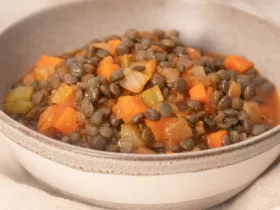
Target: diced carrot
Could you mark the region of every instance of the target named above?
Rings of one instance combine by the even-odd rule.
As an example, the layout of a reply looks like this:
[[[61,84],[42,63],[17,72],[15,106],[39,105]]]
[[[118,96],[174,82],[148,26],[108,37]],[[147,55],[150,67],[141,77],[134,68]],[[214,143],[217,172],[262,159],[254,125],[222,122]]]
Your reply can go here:
[[[31,72],[29,73],[25,76],[23,77],[22,81],[25,86],[31,85],[35,80],[35,76],[34,72]]]
[[[222,147],[223,145],[223,137],[227,135],[227,131],[225,130],[219,130],[219,131],[212,133],[211,132],[208,136],[207,134],[207,140],[206,140],[209,147],[211,148],[215,148]]]
[[[164,141],[164,132],[165,122],[170,118],[162,118],[158,121],[153,121],[146,119],[145,119],[144,123],[145,121],[146,126],[150,128],[154,135],[156,141]]]
[[[168,146],[171,146],[180,142],[181,141],[190,137],[193,136],[192,130],[185,119],[181,118],[170,118],[165,122],[164,131],[164,139],[165,139]]]
[[[109,82],[110,80],[110,76],[111,74],[119,69],[119,66],[116,64],[105,64],[100,68],[98,67],[97,75],[105,77]]]
[[[112,109],[114,114],[117,119],[122,119],[127,123],[131,121],[131,120],[136,114],[143,113],[147,110],[147,107],[140,96],[120,96],[117,102]]]
[[[53,129],[53,126],[54,124],[57,120],[60,114],[62,113],[63,109],[57,105],[53,105],[53,106],[48,107],[40,116],[38,123],[38,130],[39,132],[44,134],[51,129]]]
[[[114,57],[116,54],[116,49],[119,45],[120,44],[120,40],[118,39],[114,40],[109,40],[108,43],[111,48],[111,53]]]
[[[40,68],[51,67],[49,66],[54,67],[60,63],[64,61],[62,58],[55,57],[51,56],[43,55],[39,60],[36,65],[36,68]]]
[[[154,41],[159,42],[159,40],[155,35],[155,34],[150,32],[144,31],[140,32],[139,31],[139,35],[143,38],[146,38]]]
[[[167,51],[166,51],[160,47],[156,45],[152,45],[151,50],[155,53],[162,53],[167,54]]]
[[[149,60],[148,63],[147,61],[145,65],[146,69],[142,72],[151,78],[154,73],[155,73],[156,69],[156,62],[153,58],[152,60]]]
[[[49,67],[48,70],[48,75],[49,77],[55,73],[56,72],[55,67]]]
[[[35,75],[35,79],[38,80],[47,80],[49,76],[49,71],[48,69],[50,68],[46,67],[42,68],[38,67],[33,70]]]
[[[80,113],[74,109],[70,107],[65,107],[63,111],[54,124],[54,128],[55,128],[64,134],[68,135],[72,132],[76,131],[78,128],[79,127],[78,120]]]
[[[225,60],[224,61],[224,67],[225,65],[226,69],[233,70],[237,71],[239,73],[243,73],[247,70],[251,68],[253,68],[253,63],[240,56],[234,56],[230,55],[232,56],[227,56]]]
[[[186,48],[186,51],[190,56],[192,60],[196,60],[200,59],[201,55],[199,51],[194,48],[188,48],[190,47]]]
[[[208,100],[207,94],[205,88],[202,83],[199,83],[199,84],[195,86],[189,90],[189,94],[191,99],[196,100],[202,102],[207,102]]]
[[[208,98],[207,102],[210,102],[211,100],[211,99],[213,92],[213,88],[212,87],[208,87],[206,93],[207,91],[207,98]]]
[[[214,113],[215,111],[215,107],[212,106],[211,101],[212,96],[213,92],[213,88],[212,87],[208,87],[206,92],[207,94],[207,98],[208,98],[206,103],[204,104],[203,105],[203,110],[206,112],[210,113]]]
[[[106,56],[108,57],[103,58],[100,62],[98,66],[96,74],[100,76],[106,77],[105,78],[109,81],[110,81],[110,77],[111,73],[112,73],[118,70],[119,68],[119,66],[118,65],[113,63],[113,58],[110,56]]]
[[[74,94],[75,92],[74,88],[69,85],[65,84],[63,84],[51,95],[50,100],[51,102],[57,104],[61,104],[74,107]]]
[[[107,56],[105,57],[101,60],[99,64],[104,64],[105,63],[109,64],[113,64],[114,61],[113,60],[112,56]]]

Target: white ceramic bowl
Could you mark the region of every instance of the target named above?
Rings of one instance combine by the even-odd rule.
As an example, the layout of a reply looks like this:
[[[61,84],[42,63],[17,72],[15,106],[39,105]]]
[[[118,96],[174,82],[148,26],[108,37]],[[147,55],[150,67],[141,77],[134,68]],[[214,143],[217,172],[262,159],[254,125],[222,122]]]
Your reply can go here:
[[[224,201],[241,191],[257,178],[280,154],[279,126],[262,135],[243,142],[222,148],[204,151],[169,155],[151,155],[117,154],[80,148],[62,143],[30,130],[16,122],[0,111],[0,130],[8,137],[7,142],[18,161],[36,178],[44,183],[78,199],[100,206],[121,210],[130,209],[205,209]],[[123,0],[113,1],[107,0],[99,1],[95,0],[85,3],[76,3],[42,11],[17,23],[4,32],[0,37],[0,61],[1,65],[0,80],[0,99],[12,82],[24,75],[41,54],[58,54],[80,45],[93,38],[102,36],[112,33],[121,33],[129,28],[145,29],[162,28],[167,29],[176,28],[181,32],[183,41],[194,46],[207,48],[217,52],[244,55],[254,62],[261,72],[265,74],[279,89],[280,85],[277,75],[280,57],[280,30],[271,24],[259,18],[214,1],[184,0],[175,1],[167,0],[143,0],[139,1]]]

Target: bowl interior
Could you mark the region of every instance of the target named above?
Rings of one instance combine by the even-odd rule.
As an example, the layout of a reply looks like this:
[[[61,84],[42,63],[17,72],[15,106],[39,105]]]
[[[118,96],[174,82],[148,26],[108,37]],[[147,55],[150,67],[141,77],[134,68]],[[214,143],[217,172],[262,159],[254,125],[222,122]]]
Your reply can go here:
[[[114,1],[106,0],[100,1],[94,0],[89,2],[81,2],[46,10],[38,13],[27,18],[14,25],[4,32],[0,37],[0,61],[1,65],[0,78],[0,101],[3,97],[5,92],[10,85],[30,70],[38,58],[43,54],[55,55],[81,46],[94,38],[103,37],[110,34],[120,34],[130,28],[135,28],[141,30],[149,30],[155,28],[172,29],[174,28],[180,31],[182,41],[193,46],[223,53],[227,53],[243,55],[254,62],[257,68],[279,88],[280,82],[277,77],[280,55],[277,50],[280,48],[280,31],[271,24],[263,20],[214,1],[186,0],[180,0],[175,2],[171,0],[156,0],[152,1],[146,0],[136,1],[124,0]]]

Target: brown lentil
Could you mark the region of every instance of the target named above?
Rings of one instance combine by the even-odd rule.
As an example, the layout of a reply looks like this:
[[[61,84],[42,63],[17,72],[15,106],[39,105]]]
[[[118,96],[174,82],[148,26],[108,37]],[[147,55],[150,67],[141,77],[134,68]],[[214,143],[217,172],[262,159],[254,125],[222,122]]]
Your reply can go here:
[[[65,74],[63,77],[63,81],[67,84],[74,84],[78,82],[78,78],[70,74]]]
[[[252,131],[253,123],[250,121],[252,120],[246,119],[243,121],[243,126],[246,132],[249,133]]]
[[[185,93],[187,89],[187,84],[185,80],[186,79],[180,78],[176,80],[174,84],[174,88],[177,89],[175,90],[181,93]]]
[[[97,127],[88,125],[86,128],[86,131],[87,135],[91,136],[95,136],[99,133],[99,129]]]
[[[92,102],[94,102],[98,101],[100,94],[100,92],[98,88],[88,88],[86,91],[86,92],[88,95],[88,96]]]
[[[219,110],[223,110],[231,107],[231,100],[228,96],[224,96],[224,98],[223,96],[218,104],[218,108]]]
[[[96,56],[100,58],[104,58],[105,57],[110,56],[110,53],[107,51],[103,49],[98,49],[96,53]]]
[[[105,85],[101,85],[100,84],[99,89],[104,96],[109,97],[111,96],[111,92],[109,86]]]
[[[81,142],[81,137],[80,133],[76,132],[72,132],[71,134],[70,132],[69,139],[70,137],[70,142],[73,144],[77,144],[80,140]]]
[[[187,103],[188,107],[192,109],[193,110],[197,111],[201,110],[201,106],[200,102],[199,102],[195,100],[187,100]]]
[[[234,98],[233,100],[232,98],[232,108],[238,111],[242,109],[243,105],[243,103],[242,99],[238,98]]]
[[[95,77],[90,79],[87,81],[87,87],[90,88],[98,88],[100,84],[99,81],[100,83],[100,78],[99,77]]]
[[[116,119],[112,113],[109,118],[109,121],[112,126],[116,128],[120,126],[122,124],[122,120],[120,119]]]
[[[162,117],[170,117],[172,116],[174,112],[173,109],[168,103],[164,102],[163,104],[162,102],[159,106],[159,111]]]
[[[91,145],[93,149],[100,150],[105,150],[106,148],[106,144],[107,146],[108,140],[106,138],[101,135],[97,135],[91,138]]]
[[[99,126],[101,123],[103,119],[103,113],[99,111],[95,111],[97,112],[94,112],[91,118],[91,123],[96,126]]]
[[[154,34],[160,39],[162,39],[165,35],[165,31],[164,31],[160,29],[154,29]]]
[[[75,101],[76,103],[80,103],[83,99],[83,93],[81,89],[77,89],[79,90],[76,90],[75,95]]]
[[[118,148],[117,144],[108,144],[106,147],[106,151],[113,152],[118,152],[119,150],[119,146]]]
[[[72,75],[78,78],[80,78],[84,73],[84,69],[82,63],[78,62],[73,63],[70,67],[70,71]]]
[[[121,94],[121,89],[119,85],[115,83],[111,83],[109,87],[110,91],[114,96],[119,97]]]
[[[159,62],[159,64],[160,67],[168,68],[172,68],[173,66],[173,64],[171,62],[167,61],[163,61]]]
[[[251,85],[247,85],[249,86],[246,86],[243,92],[243,96],[245,100],[249,100],[253,97],[255,93],[253,87]]]
[[[240,134],[236,131],[234,130],[229,133],[230,138],[233,143],[236,143],[240,141]]]
[[[243,121],[250,118],[249,117],[249,116],[247,112],[243,110],[241,110],[238,115],[238,120]]]
[[[231,108],[227,109],[223,110],[223,111],[227,116],[232,117],[236,117],[238,115],[238,111],[237,111],[234,109]]]
[[[196,115],[188,115],[187,114],[186,119],[189,124],[191,124],[191,126],[195,125],[198,121],[199,120]]]
[[[83,99],[81,103],[80,104],[80,108],[79,108],[82,113],[87,117],[90,117],[93,113],[94,109],[92,105],[87,99]]]
[[[217,73],[220,77],[222,80],[230,80],[231,78],[227,70],[222,69],[217,72]]]
[[[151,143],[154,139],[154,137],[152,131],[148,128],[144,128],[142,132],[141,133],[141,138],[145,141],[143,142],[147,145]]]
[[[113,82],[117,82],[123,79],[124,77],[124,75],[122,71],[120,70],[113,72],[110,76],[110,81]]]
[[[229,82],[227,80],[223,80],[221,84],[221,91],[225,93],[227,93],[229,88]]]
[[[166,60],[167,59],[166,54],[162,53],[154,53],[154,56],[157,61],[157,62],[161,62]]]
[[[173,48],[177,45],[176,44],[172,39],[163,39],[162,38],[161,43],[165,48]]]
[[[113,131],[110,127],[106,126],[102,126],[104,127],[101,127],[99,131],[102,136],[104,136],[104,137],[109,139],[112,138],[113,134]]]
[[[54,89],[58,88],[61,82],[61,81],[60,77],[56,77],[52,79],[51,79],[49,83],[48,84],[48,88],[52,90],[53,89]]]
[[[270,83],[263,83],[265,84],[261,85],[260,89],[262,93],[267,94],[271,94],[274,90],[274,86]]]
[[[102,98],[101,96],[97,102],[97,104],[104,104],[105,103],[110,99],[107,97],[102,96]]]
[[[140,71],[140,72],[145,70],[146,68],[144,65],[132,64],[131,68],[133,69],[131,70],[139,71]]]
[[[180,146],[185,150],[188,151],[190,151],[194,148],[195,144],[192,138],[191,138],[184,140],[180,142]]]
[[[150,120],[154,121],[158,121],[160,118],[160,113],[157,111],[153,109],[148,109],[144,114],[145,117]]]
[[[230,137],[228,135],[224,135],[226,136],[223,136],[222,141],[223,145],[226,146],[231,144],[232,143]]]
[[[153,76],[151,81],[154,86],[157,86],[155,85],[159,86],[160,89],[164,88],[165,82],[164,78],[162,76],[158,75],[155,75]]]
[[[131,120],[131,123],[136,124],[140,122],[144,119],[144,114],[142,113],[138,113],[140,114],[136,114]]]
[[[111,113],[111,109],[109,107],[105,106],[100,108],[96,111],[102,112],[100,113],[103,113],[103,117],[107,118],[107,116],[108,118]]]
[[[41,91],[37,91],[33,93],[32,97],[32,101],[33,103],[38,105],[39,104],[41,103],[44,97],[43,93]]]
[[[162,93],[164,100],[166,100],[168,96],[168,89],[169,88],[165,87],[162,89]]]

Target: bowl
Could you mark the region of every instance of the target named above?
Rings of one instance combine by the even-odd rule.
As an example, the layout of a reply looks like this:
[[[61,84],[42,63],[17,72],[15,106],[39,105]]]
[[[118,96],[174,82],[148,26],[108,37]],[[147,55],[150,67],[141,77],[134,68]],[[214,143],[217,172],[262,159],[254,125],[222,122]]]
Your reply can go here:
[[[227,200],[244,189],[266,170],[280,154],[280,127],[278,126],[259,136],[231,146],[203,151],[168,155],[144,155],[111,153],[81,148],[66,144],[44,136],[21,125],[0,111],[0,131],[6,136],[5,140],[11,149],[15,157],[22,165],[28,171],[37,179],[47,185],[76,199],[111,209],[129,210],[134,209],[205,209]],[[201,47],[222,53],[231,53],[245,56],[255,62],[256,66],[274,83],[279,91],[280,85],[278,78],[280,38],[280,29],[265,20],[216,1],[184,0],[175,1],[167,0],[148,0],[134,1],[124,0],[114,1],[106,0],[100,1],[94,0],[87,2],[78,2],[64,5],[41,11],[16,23],[0,35],[0,61],[1,65],[0,80],[0,99],[11,83],[25,74],[42,54],[58,54],[81,45],[94,38],[104,36],[113,33],[121,33],[130,28],[136,28],[140,30],[157,28],[170,29],[175,28],[179,30],[183,41],[195,47]]]

